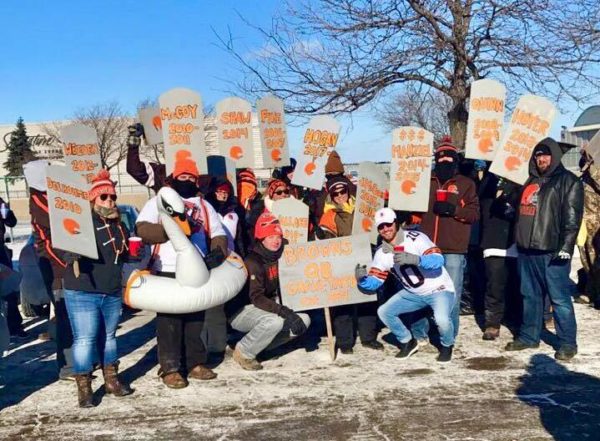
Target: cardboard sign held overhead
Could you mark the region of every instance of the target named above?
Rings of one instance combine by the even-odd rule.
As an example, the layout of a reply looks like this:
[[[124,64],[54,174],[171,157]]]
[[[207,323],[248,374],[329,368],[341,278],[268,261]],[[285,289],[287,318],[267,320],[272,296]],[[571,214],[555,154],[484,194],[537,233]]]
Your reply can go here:
[[[388,180],[383,171],[379,166],[372,162],[363,162],[359,165],[357,190],[356,197],[356,203],[353,221],[352,235],[368,233],[372,244],[376,244],[378,233],[374,223],[375,212],[384,206],[384,193],[388,186]]]
[[[284,238],[288,240],[290,244],[294,244],[307,242],[308,238],[308,221],[309,209],[307,205],[297,199],[291,198],[281,199],[273,202],[272,209],[272,213],[278,218],[282,228]]]
[[[98,173],[102,166],[98,142],[97,133],[93,128],[80,124],[71,124],[60,128],[60,135],[63,145],[63,153],[66,166],[75,173],[83,176],[87,184],[90,184],[93,177]]]
[[[422,212],[426,212],[428,208],[431,174],[431,166],[433,147],[433,133],[418,127],[399,127],[392,132],[392,146],[389,195],[389,207],[396,210]]]
[[[254,168],[254,152],[252,126],[252,111],[251,104],[247,101],[237,97],[229,97],[218,102],[216,106],[216,115],[219,150],[221,155],[234,161],[236,168]]]
[[[162,121],[160,114],[160,107],[149,107],[147,108],[139,109],[138,116],[140,122],[144,128],[144,135],[147,145],[155,145],[163,143]]]
[[[216,177],[224,177],[231,183],[233,187],[234,195],[237,195],[237,181],[235,163],[231,160],[222,156],[216,155],[211,155],[207,157],[208,171],[208,175]]]
[[[284,104],[282,100],[272,95],[267,95],[257,101],[256,106],[260,133],[263,162],[263,168],[269,168],[282,167],[290,164],[289,151],[288,146],[284,110]]]
[[[318,190],[322,189],[325,178],[325,168],[329,155],[335,148],[339,137],[340,125],[335,119],[330,116],[322,115],[311,118],[303,139],[304,147],[302,153],[299,157],[295,169],[292,184],[302,187],[306,187]]]
[[[46,168],[47,173],[46,177],[48,193],[48,201],[52,244],[55,248],[96,259],[98,256],[91,210],[88,198],[88,185],[82,176],[63,166],[51,165]]]
[[[556,114],[556,107],[545,98],[533,95],[525,95],[520,98],[503,135],[496,155],[491,165],[490,172],[519,184],[524,184],[529,175],[529,162],[533,149],[537,143],[548,136]]]
[[[279,260],[279,272],[282,301],[284,305],[289,307],[295,311],[299,311],[376,301],[376,296],[363,294],[358,290],[354,273],[356,264],[369,265],[371,261],[371,251],[369,238],[367,234],[353,236],[289,245],[284,248],[283,256]]]
[[[194,163],[199,174],[207,174],[206,152],[204,136],[204,118],[202,101],[200,95],[193,90],[182,88],[176,88],[163,93],[159,98],[160,112],[167,176],[173,172],[177,161],[188,164]]]
[[[504,121],[506,89],[501,83],[493,80],[484,79],[473,82],[471,88],[469,108],[469,114],[465,147],[467,158],[492,161],[496,153],[496,149],[500,143]]]

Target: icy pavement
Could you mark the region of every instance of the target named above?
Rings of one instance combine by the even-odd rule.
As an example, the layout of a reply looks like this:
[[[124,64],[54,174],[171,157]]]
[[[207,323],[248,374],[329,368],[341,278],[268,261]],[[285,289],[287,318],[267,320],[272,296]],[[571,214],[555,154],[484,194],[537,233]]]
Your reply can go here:
[[[92,383],[101,405],[88,411],[77,408],[75,383],[55,380],[52,344],[33,341],[11,348],[10,355],[0,361],[0,374],[5,385],[0,388],[0,439],[120,440],[127,439],[188,440],[470,440],[600,440],[600,369],[599,312],[577,303],[580,352],[571,363],[555,363],[552,347],[544,343],[538,352],[505,353],[502,348],[510,339],[510,333],[504,328],[499,342],[484,342],[473,317],[463,317],[460,340],[453,363],[438,366],[433,352],[420,352],[407,361],[396,360],[394,347],[386,342],[385,352],[373,352],[357,344],[354,355],[343,355],[331,364],[324,340],[314,351],[297,348],[284,355],[264,362],[265,370],[257,372],[242,371],[229,356],[215,369],[219,378],[206,382],[193,381],[187,389],[169,390],[157,380],[156,351],[153,316],[145,312],[125,317],[118,338],[123,374],[137,390],[134,395],[122,399],[104,395],[100,376]],[[43,322],[31,322],[31,336],[46,328]]]

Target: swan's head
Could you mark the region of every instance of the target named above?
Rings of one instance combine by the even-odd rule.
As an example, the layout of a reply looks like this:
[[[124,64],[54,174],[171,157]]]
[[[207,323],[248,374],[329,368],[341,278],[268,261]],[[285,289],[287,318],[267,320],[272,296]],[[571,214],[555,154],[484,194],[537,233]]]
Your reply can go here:
[[[171,217],[179,226],[185,234],[189,236],[191,233],[191,229],[186,217],[185,206],[183,201],[176,191],[169,187],[162,187],[157,194],[157,205],[159,213],[163,213]]]

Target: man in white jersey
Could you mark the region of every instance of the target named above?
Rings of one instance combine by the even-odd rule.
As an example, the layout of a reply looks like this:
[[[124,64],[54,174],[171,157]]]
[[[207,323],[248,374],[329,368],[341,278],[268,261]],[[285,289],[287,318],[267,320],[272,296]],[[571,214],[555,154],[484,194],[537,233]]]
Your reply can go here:
[[[442,363],[451,361],[454,338],[454,331],[452,321],[450,316],[456,295],[452,280],[444,267],[444,259],[440,249],[423,233],[416,231],[406,231],[399,229],[394,211],[389,208],[381,208],[375,215],[376,226],[383,241],[382,245],[376,252],[369,272],[365,266],[356,265],[356,275],[358,286],[362,291],[374,292],[383,285],[390,271],[401,283],[403,288],[378,309],[378,314],[383,323],[390,329],[400,343],[400,351],[395,357],[408,358],[418,350],[417,342],[400,319],[399,315],[420,310],[427,307],[432,308],[440,336],[441,348],[437,360]]]

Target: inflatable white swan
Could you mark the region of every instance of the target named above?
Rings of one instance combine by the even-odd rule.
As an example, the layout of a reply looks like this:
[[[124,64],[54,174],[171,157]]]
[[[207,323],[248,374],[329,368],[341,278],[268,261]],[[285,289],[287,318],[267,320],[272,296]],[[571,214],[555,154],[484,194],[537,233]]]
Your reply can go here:
[[[164,187],[158,192],[157,203],[160,220],[176,253],[176,264],[175,279],[153,275],[146,271],[134,271],[128,279],[123,301],[132,308],[164,313],[180,314],[202,311],[225,303],[240,292],[246,282],[247,271],[241,258],[232,252],[221,265],[209,271],[200,253],[187,237],[185,232],[189,233],[189,225],[185,219],[185,206],[179,195],[172,188]]]

